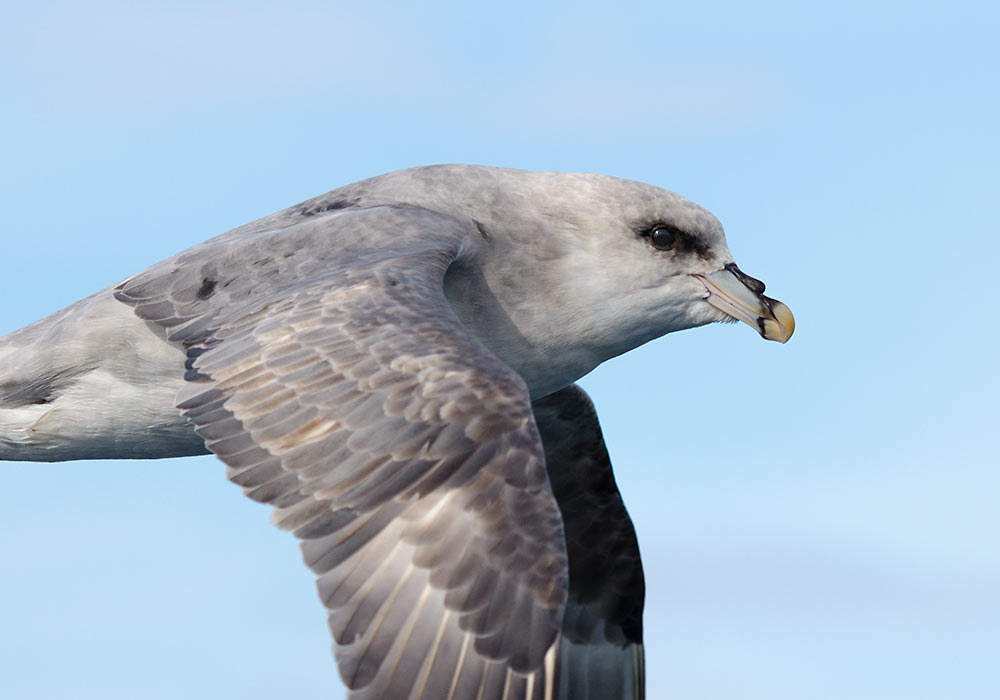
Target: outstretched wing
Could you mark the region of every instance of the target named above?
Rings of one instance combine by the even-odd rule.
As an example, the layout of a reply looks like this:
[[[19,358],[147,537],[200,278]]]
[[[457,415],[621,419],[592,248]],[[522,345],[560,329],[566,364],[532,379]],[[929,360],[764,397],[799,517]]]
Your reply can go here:
[[[526,387],[520,377],[488,351],[455,317],[443,293],[443,277],[467,233],[462,222],[417,208],[383,207],[339,213],[244,241],[212,241],[123,283],[116,294],[142,318],[164,329],[168,339],[188,346],[188,382],[178,397],[179,406],[248,497],[274,505],[273,522],[300,537],[305,561],[317,575],[320,597],[328,610],[338,666],[353,699],[432,700],[523,700],[554,697],[556,645],[567,589],[567,565],[561,517],[550,488]],[[329,236],[348,237],[342,245],[323,246]],[[395,243],[395,251],[376,249],[386,239]]]
[[[644,696],[644,658],[642,640],[642,615],[644,600],[644,580],[635,532],[619,494],[594,407],[584,391],[574,384],[532,403],[538,429],[543,441],[550,482],[563,517],[569,562],[569,591],[562,627],[559,660],[559,698],[566,700],[641,700]]]

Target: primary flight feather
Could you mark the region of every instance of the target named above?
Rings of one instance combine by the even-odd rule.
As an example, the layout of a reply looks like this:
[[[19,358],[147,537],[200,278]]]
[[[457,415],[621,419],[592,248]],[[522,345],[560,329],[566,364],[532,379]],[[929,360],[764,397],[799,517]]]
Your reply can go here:
[[[601,362],[670,332],[718,321],[744,320],[766,338],[786,342],[795,327],[791,312],[734,264],[718,221],[708,211],[673,193],[645,184],[592,174],[535,172],[450,164],[399,171],[348,185],[209,240],[0,340],[0,459],[46,461],[101,458],[154,458],[214,452],[227,466],[228,477],[256,501],[272,504],[274,524],[297,535],[328,612],[339,670],[353,700],[636,700],[644,695],[642,632],[643,578],[634,531],[618,493],[593,407],[574,382]]]

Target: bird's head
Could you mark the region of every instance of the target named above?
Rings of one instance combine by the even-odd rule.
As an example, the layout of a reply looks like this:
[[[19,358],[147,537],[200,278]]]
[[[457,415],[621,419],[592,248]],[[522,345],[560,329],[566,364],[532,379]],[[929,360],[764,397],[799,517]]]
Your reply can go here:
[[[520,212],[526,223],[511,228],[514,247],[533,247],[552,275],[545,275],[545,293],[558,301],[567,314],[566,323],[589,326],[590,332],[611,344],[614,355],[666,333],[716,322],[744,321],[766,339],[787,342],[794,330],[794,317],[785,304],[764,295],[765,283],[740,271],[729,250],[722,225],[712,213],[677,194],[647,184],[592,174],[566,173],[529,173],[523,190],[546,193],[546,197],[521,198]],[[508,270],[523,286],[523,277],[532,274],[522,260]],[[512,190],[520,192],[515,175]]]
[[[597,174],[538,172],[469,165],[438,165],[390,174],[347,188],[352,199],[381,203],[407,203],[450,215],[469,223],[466,252],[449,271],[445,289],[460,318],[498,355],[525,376],[534,393],[557,389],[581,376],[601,362],[665,334],[714,322],[745,321],[767,339],[786,342],[794,330],[793,316],[785,305],[764,295],[764,283],[743,273],[732,259],[721,224],[710,212],[677,194],[646,184]]]

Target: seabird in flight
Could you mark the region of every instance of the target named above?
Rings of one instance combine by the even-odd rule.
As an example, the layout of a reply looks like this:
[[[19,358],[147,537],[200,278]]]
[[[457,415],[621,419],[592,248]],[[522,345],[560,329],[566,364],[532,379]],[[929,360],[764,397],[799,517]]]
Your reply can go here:
[[[716,217],[698,205],[655,186],[594,174],[533,172],[467,165],[443,165],[394,172],[346,186],[211,239],[0,340],[0,459],[46,461],[107,458],[153,458],[214,453],[227,465],[228,476],[252,499],[273,505],[273,522],[297,535],[329,616],[337,663],[352,700],[635,700],[645,695],[642,638],[643,578],[635,534],[617,490],[593,405],[574,382],[603,361],[670,332],[720,321],[745,320],[765,338],[785,342],[795,328],[791,312],[735,265]]]

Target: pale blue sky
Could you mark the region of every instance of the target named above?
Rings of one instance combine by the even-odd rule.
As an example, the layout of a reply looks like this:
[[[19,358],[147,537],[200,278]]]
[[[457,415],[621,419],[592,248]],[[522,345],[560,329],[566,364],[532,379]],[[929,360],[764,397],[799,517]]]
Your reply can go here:
[[[646,633],[650,700],[989,700],[1000,697],[1000,497],[996,304],[998,144],[998,12],[989,3],[553,3],[499,3],[487,9],[460,3],[36,3],[5,6],[0,38],[1,334],[16,329],[216,233],[365,176],[431,162],[472,162],[533,169],[597,171],[672,188],[713,210],[724,222],[736,260],[795,311],[799,330],[786,347],[764,342],[744,326],[719,326],[673,335],[607,364],[582,381],[597,403],[622,490],[637,525],[648,578]],[[0,696],[73,699],[342,698],[321,606],[291,537],[270,528],[265,509],[242,498],[212,457],[153,463],[0,464],[6,498],[0,514]]]

